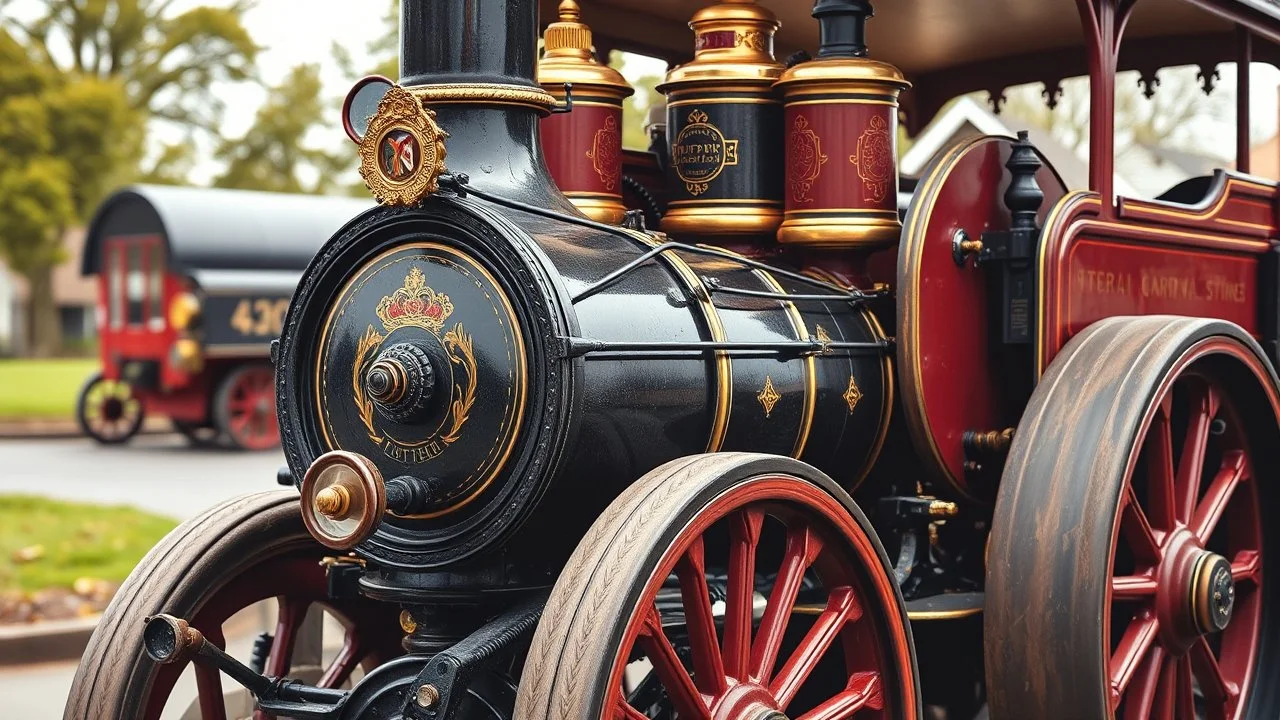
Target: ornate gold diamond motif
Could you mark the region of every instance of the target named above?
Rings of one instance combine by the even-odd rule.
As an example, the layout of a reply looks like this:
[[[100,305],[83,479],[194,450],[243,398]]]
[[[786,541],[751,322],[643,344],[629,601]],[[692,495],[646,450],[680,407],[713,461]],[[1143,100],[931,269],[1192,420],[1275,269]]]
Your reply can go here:
[[[444,140],[449,135],[435,123],[435,112],[424,107],[421,101],[404,88],[394,84],[384,95],[359,145],[360,174],[376,199],[383,204],[407,206],[416,204],[428,195],[438,190],[438,178],[445,170],[445,151]]]
[[[853,412],[856,406],[863,396],[862,392],[858,387],[855,379],[851,374],[848,386],[842,396],[848,406],[850,414]]]
[[[770,376],[766,376],[766,381],[762,390],[756,397],[765,411],[766,418],[768,418],[781,396],[775,389]]]
[[[403,285],[391,295],[383,297],[375,311],[387,332],[403,327],[413,326],[422,328],[438,335],[444,323],[453,312],[454,306],[447,295],[435,292],[431,287],[427,286],[423,272],[416,266],[412,266]]]

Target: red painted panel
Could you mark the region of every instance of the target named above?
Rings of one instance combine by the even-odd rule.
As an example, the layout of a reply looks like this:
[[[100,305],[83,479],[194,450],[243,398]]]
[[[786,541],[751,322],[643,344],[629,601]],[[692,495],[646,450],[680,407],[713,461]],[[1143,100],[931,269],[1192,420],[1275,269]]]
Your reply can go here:
[[[1258,258],[1252,255],[1233,255],[1096,239],[1082,236],[1069,249],[1065,270],[1066,287],[1060,331],[1063,341],[1096,321],[1110,316],[1166,314],[1216,318],[1231,321],[1251,332],[1257,331],[1257,308],[1256,285]]]
[[[558,187],[565,193],[601,193],[621,197],[620,181],[622,162],[621,135],[622,107],[596,104],[576,103],[571,112],[551,115],[541,120],[541,137],[548,167]]]
[[[896,109],[891,105],[850,102],[787,106],[784,119],[788,142],[786,172],[786,210],[863,209],[896,210],[897,175],[896,170]]]

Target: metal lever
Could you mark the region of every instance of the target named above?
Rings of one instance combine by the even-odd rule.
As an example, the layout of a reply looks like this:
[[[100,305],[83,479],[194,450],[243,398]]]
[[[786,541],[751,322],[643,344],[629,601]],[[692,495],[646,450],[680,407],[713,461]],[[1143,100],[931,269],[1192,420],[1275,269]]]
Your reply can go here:
[[[275,715],[307,720],[332,720],[337,717],[349,692],[308,686],[296,680],[268,678],[243,664],[206,639],[201,632],[182,619],[166,614],[159,614],[146,619],[143,635],[144,650],[151,659],[163,665],[192,661],[198,664],[211,666],[224,673],[243,686],[256,698],[259,708]]]

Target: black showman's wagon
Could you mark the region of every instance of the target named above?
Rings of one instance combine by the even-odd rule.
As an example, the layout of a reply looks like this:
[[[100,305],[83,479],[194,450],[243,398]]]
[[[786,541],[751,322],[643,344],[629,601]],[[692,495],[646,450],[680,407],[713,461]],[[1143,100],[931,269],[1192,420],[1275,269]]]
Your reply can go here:
[[[1097,718],[1272,720],[1280,716],[1280,531],[1268,520],[1280,511],[1280,251],[1277,183],[1249,175],[1249,63],[1280,59],[1280,4],[1262,0],[884,0],[873,11],[868,0],[563,0],[403,0],[400,79],[364,78],[349,94],[342,118],[378,207],[351,216],[305,267],[272,354],[288,489],[233,499],[180,526],[143,560],[107,610],[82,660],[64,716],[69,720],[158,717],[466,720],[1090,720]],[[1235,61],[1239,109],[1236,168],[1183,182],[1153,201],[1114,194],[1116,73],[1132,70],[1155,93],[1160,67],[1198,64],[1206,92]],[[899,122],[914,134],[956,94],[1040,81],[1052,106],[1064,78],[1083,75],[1091,83],[1090,188],[1071,191],[1027,137],[969,137],[942,151],[917,179],[898,177]],[[652,153],[622,149],[626,80],[597,61],[613,48],[669,59]],[[277,624],[237,660],[223,624],[248,605],[274,597]],[[330,656],[316,652],[322,610],[344,631]]]
[[[303,269],[327,237],[353,215],[368,207],[367,200],[162,186],[134,186],[115,193],[102,204],[88,230],[82,273],[99,276],[98,331],[102,369],[86,382],[77,405],[77,418],[87,435],[108,445],[130,440],[148,414],[167,416],[180,432],[195,442],[222,441],[236,448],[259,450],[279,444],[272,369],[268,361],[269,342],[279,335],[290,298]]]

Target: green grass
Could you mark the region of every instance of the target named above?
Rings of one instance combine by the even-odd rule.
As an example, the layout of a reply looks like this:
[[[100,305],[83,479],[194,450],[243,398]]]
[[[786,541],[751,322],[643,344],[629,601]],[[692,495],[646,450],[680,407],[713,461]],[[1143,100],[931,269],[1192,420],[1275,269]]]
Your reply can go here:
[[[69,587],[81,577],[118,582],[123,580],[148,550],[177,524],[173,520],[127,507],[65,502],[27,495],[0,495],[0,593],[17,590],[29,592],[52,587]],[[18,551],[40,545],[43,550],[36,559],[21,563],[15,558]]]
[[[31,419],[73,419],[77,394],[86,379],[98,369],[98,361],[94,359],[77,358],[73,359],[0,360],[0,420]]]

